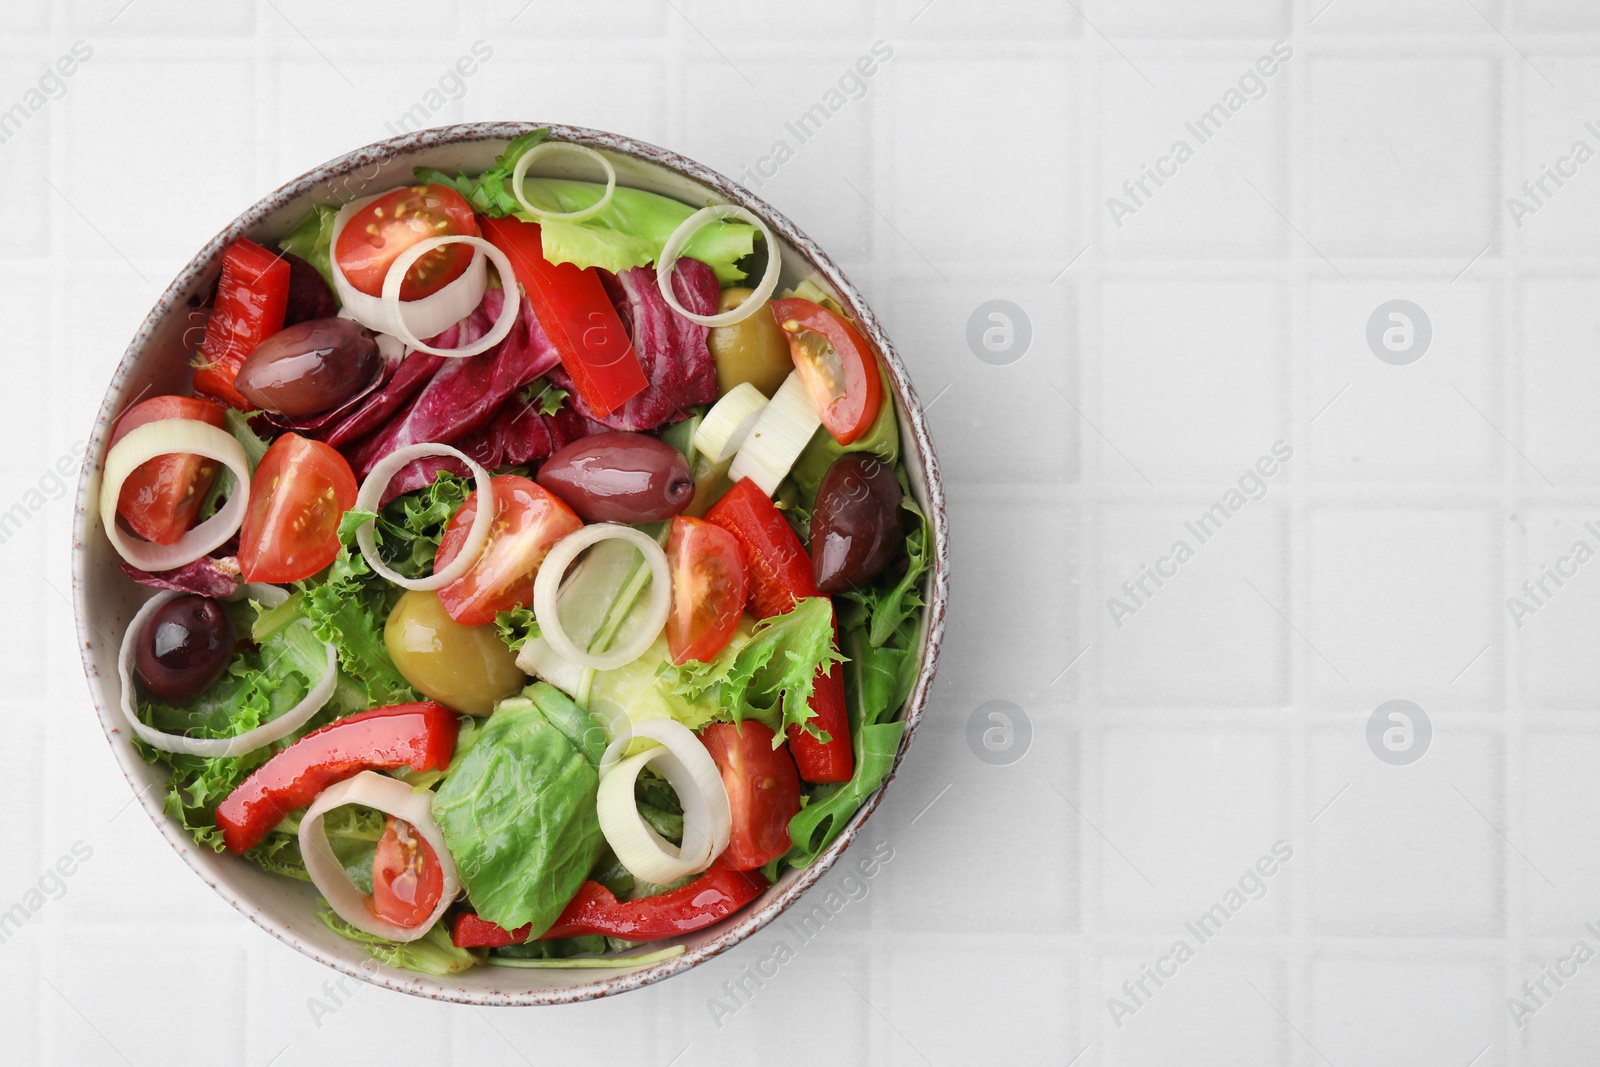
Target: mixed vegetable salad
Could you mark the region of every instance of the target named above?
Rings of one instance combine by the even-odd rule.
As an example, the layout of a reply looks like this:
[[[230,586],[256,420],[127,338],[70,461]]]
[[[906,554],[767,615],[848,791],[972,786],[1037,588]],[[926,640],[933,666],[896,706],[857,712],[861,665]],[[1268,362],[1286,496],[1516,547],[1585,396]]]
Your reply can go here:
[[[682,952],[670,942],[747,906],[786,868],[810,865],[890,771],[905,725],[897,720],[917,668],[929,534],[900,464],[897,418],[878,357],[840,306],[809,279],[779,298],[780,250],[761,220],[739,207],[692,207],[618,183],[606,157],[534,131],[512,142],[490,170],[476,176],[417,169],[414,184],[313,211],[274,250],[242,238],[226,249],[189,395],[143,399],[115,422],[99,500],[105,530],[131,579],[159,590],[132,619],[121,653],[122,708],[141,754],[172,769],[164,807],[203,845],[317,886],[327,926],[397,966],[444,975],[481,963],[528,967],[634,965]],[[605,183],[528,177],[529,165],[550,152],[578,153],[605,171]]]

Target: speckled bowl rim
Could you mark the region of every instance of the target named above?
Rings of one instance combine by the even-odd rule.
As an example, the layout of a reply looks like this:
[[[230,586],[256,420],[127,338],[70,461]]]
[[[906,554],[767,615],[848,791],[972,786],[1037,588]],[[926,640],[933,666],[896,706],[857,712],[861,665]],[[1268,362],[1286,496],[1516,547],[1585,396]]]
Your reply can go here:
[[[668,169],[755,213],[807,258],[836,291],[885,360],[890,381],[908,421],[928,499],[932,537],[928,628],[918,675],[903,717],[906,729],[890,775],[854,815],[836,840],[783,891],[705,942],[668,961],[559,988],[477,991],[450,985],[449,979],[354,964],[327,956],[279,924],[267,906],[259,906],[214,883],[192,855],[192,841],[163,812],[159,798],[140,791],[132,775],[139,759],[130,746],[119,741],[121,710],[95,700],[101,724],[136,798],[171,846],[234,908],[279,940],[341,973],[403,993],[480,1006],[517,1006],[585,1001],[638,988],[683,972],[719,954],[765,927],[826,873],[870,818],[900,767],[928,703],[944,631],[949,591],[949,554],[946,505],[937,462],[922,408],[899,356],[864,297],[827,254],[785,216],[729,178],[677,153],[621,135],[553,123],[485,122],[440,127],[383,140],[338,157],[281,186],[235,219],[196,255],[161,296],[126,351],[99,410],[77,494],[73,554],[73,598],[80,648],[88,678],[96,671],[89,652],[92,627],[82,571],[85,541],[97,502],[91,497],[117,397],[159,322],[184,310],[186,296],[215,264],[226,245],[259,227],[270,215],[317,188],[360,169],[428,148],[490,140],[507,140],[544,125],[555,139],[601,148]]]

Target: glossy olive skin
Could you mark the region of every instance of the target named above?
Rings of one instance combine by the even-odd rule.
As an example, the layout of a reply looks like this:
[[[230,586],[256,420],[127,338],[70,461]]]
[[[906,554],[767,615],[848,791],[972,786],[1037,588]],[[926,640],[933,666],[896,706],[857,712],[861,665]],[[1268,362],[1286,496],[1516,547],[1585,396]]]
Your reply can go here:
[[[498,701],[520,691],[527,679],[515,663],[515,654],[500,638],[493,626],[467,626],[452,620],[433,591],[408,591],[400,598],[386,622],[384,637],[389,656],[402,676],[426,696],[458,712],[480,717],[489,715]]]
[[[267,338],[247,358],[238,372],[234,387],[255,406],[293,418],[309,416],[332,410],[370,384],[379,371],[381,359],[373,332],[348,319],[323,318],[301,322]]]
[[[695,497],[695,481],[682,454],[661,440],[641,434],[618,431],[603,433],[576,440],[552,455],[540,468],[535,481],[567,504],[586,522],[611,521],[632,524],[662,521],[683,512]]]
[[[834,594],[867,584],[884,571],[894,557],[901,540],[899,512],[903,496],[892,467],[869,453],[853,452],[840,457],[830,467],[821,481],[811,519],[811,550],[815,583],[822,592]]]
[[[770,398],[794,368],[787,337],[776,321],[767,302],[763,302],[751,315],[734,325],[710,328],[707,341],[716,364],[719,393],[724,394],[743,382],[751,382],[765,395]],[[736,287],[722,291],[717,311],[728,311],[742,304],[751,293],[749,288]]]
[[[228,667],[235,649],[235,633],[231,617],[217,601],[195,594],[186,594],[175,597],[153,613],[136,639],[135,668],[139,682],[150,696],[169,702],[184,702],[200,694],[219,678]]]

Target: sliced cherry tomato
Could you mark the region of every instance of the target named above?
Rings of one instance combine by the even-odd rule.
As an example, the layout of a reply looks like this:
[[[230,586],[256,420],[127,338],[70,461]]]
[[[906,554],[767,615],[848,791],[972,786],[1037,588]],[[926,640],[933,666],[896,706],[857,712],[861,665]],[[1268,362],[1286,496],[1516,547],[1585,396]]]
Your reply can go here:
[[[413,928],[425,921],[438,903],[443,891],[443,872],[435,852],[426,840],[408,823],[389,815],[384,833],[377,844],[373,862],[373,891],[371,907],[375,916],[398,926]]]
[[[594,417],[603,418],[650,385],[636,351],[594,267],[580,268],[571,263],[553,264],[543,257],[541,227],[512,218],[483,219],[485,238],[506,254],[544,332],[561,354],[561,361],[581,399]]]
[[[171,544],[179,540],[194,523],[217,474],[217,462],[196,455],[176,454],[155,457],[136,468],[124,483],[116,511],[134,533],[155,544]],[[119,418],[109,443],[113,446],[129,432],[147,423],[172,419],[194,419],[222,429],[224,425],[224,408],[207,400],[178,396],[159,396],[138,403]]]
[[[474,565],[465,575],[439,588],[438,597],[452,619],[467,626],[493,623],[496,614],[532,603],[535,574],[554,543],[583,526],[582,520],[565,503],[537,483],[521,476],[503,475],[493,479],[496,513],[488,541]],[[478,494],[474,491],[452,517],[442,537],[435,562],[436,573],[456,558],[468,536],[476,514]]]
[[[788,336],[791,356],[825,426],[839,444],[849,444],[867,432],[877,418],[882,399],[882,385],[876,358],[866,341],[846,320],[812,301],[794,298],[772,301],[773,316]]]
[[[741,724],[711,723],[699,736],[719,768],[731,807],[732,827],[729,845],[720,858],[735,870],[754,870],[790,849],[789,822],[800,809],[800,785],[796,768],[787,746],[773,748],[774,734],[767,726],[748,719]]]
[[[457,192],[442,185],[430,184],[399,188],[377,198],[355,213],[343,229],[334,250],[337,263],[353,287],[369,296],[381,296],[384,279],[396,258],[413,245],[427,238],[446,236],[480,236],[471,206]],[[438,291],[465,272],[476,251],[467,244],[450,244],[424,253],[407,272],[400,287],[400,300],[416,300]]]
[[[252,406],[233,386],[238,370],[256,346],[283,328],[290,287],[291,271],[288,263],[275,253],[247,239],[239,239],[225,251],[213,309],[208,319],[193,384],[197,394],[216,398],[240,410],[252,410]]]
[[[739,542],[723,528],[697,518],[673,517],[666,552],[672,576],[672,609],[665,628],[673,662],[680,665],[690,660],[708,662],[724,648],[733,635],[742,616],[747,593],[744,559]]]
[[[331,564],[339,552],[338,527],[344,513],[355,505],[358,487],[348,462],[329,445],[289,433],[277,439],[264,456],[252,480],[248,507],[241,532],[240,565],[244,581],[278,584],[306,579]]]

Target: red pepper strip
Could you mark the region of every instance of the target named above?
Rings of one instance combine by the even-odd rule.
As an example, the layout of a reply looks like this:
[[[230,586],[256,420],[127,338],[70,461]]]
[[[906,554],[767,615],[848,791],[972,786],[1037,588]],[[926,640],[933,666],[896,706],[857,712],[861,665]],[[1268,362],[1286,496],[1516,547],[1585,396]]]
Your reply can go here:
[[[558,350],[580,396],[595,417],[604,418],[647,387],[649,383],[632,343],[594,268],[580,268],[570,263],[552,264],[543,256],[540,226],[515,219],[479,217],[484,237],[506,254],[542,328]]]
[[[789,612],[798,599],[822,595],[815,584],[811,562],[797,534],[769,498],[751,479],[742,479],[708,510],[704,519],[730,531],[739,542],[746,558],[750,610],[760,619]],[[845,701],[842,666],[834,663],[830,674],[818,669],[810,707],[814,714],[812,723],[831,738],[825,743],[795,724],[788,728],[788,740],[801,778],[812,783],[849,781],[853,774],[853,756]]]
[[[655,896],[620,903],[609,889],[594,881],[586,881],[555,923],[538,940],[547,940],[589,935],[603,935],[633,941],[651,941],[685,934],[704,928],[738,910],[761,893],[768,884],[758,871],[737,872],[719,861],[698,878],[683,887]]]
[[[259,344],[283,328],[290,285],[290,267],[281,257],[247,239],[239,239],[225,251],[214,307],[207,324],[193,383],[196,394],[215,398],[243,411],[253,410],[253,406],[233,387],[240,366]]]
[[[221,802],[214,815],[229,851],[240,854],[259,844],[288,813],[307,806],[325,789],[364,770],[386,770],[406,766],[417,772],[447,767],[453,754],[459,726],[457,714],[432,701],[379,708],[348,716],[303,737],[268,760]]]
[[[526,942],[531,932],[531,922],[513,931],[509,931],[472,913],[462,913],[452,930],[452,942],[458,948],[493,948]]]

